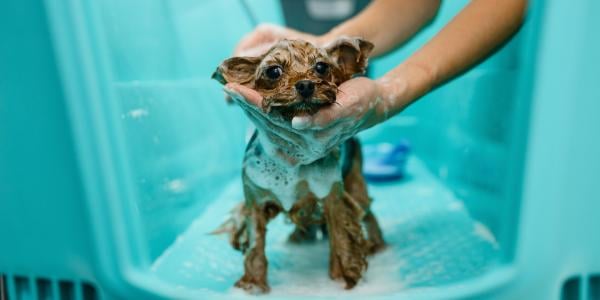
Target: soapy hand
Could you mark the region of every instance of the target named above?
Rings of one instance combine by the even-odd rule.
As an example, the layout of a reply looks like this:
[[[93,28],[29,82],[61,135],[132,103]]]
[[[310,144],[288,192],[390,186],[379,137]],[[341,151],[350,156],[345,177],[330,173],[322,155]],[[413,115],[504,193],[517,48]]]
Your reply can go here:
[[[403,85],[399,82],[394,82],[394,86],[384,79],[375,81],[364,77],[358,77],[350,80],[340,85],[335,104],[320,110],[315,115],[294,117],[291,122],[269,118],[267,114],[260,109],[262,98],[260,94],[256,91],[237,84],[227,84],[224,91],[243,107],[247,114],[257,126],[262,128],[273,145],[278,145],[282,147],[292,145],[305,150],[317,158],[321,157],[331,150],[359,132],[383,121],[397,111],[394,103],[401,94]]]
[[[386,120],[391,112],[392,106],[392,99],[388,99],[384,98],[381,84],[377,81],[372,80],[365,77],[358,77],[343,83],[339,87],[335,104],[320,110],[315,114],[311,116],[304,116],[294,117],[291,123],[292,128],[299,130],[305,134],[310,135],[328,149],[330,149],[342,143],[359,132],[381,122]]]
[[[419,66],[407,65],[399,67],[378,80],[373,80],[363,77],[354,78],[340,85],[338,91],[335,104],[320,110],[314,115],[297,117],[293,118],[292,123],[270,118],[261,109],[262,96],[256,91],[237,84],[227,84],[225,90],[229,97],[243,107],[245,112],[257,127],[262,127],[272,145],[280,145],[283,149],[292,145],[297,148],[310,152],[312,157],[322,157],[333,148],[359,132],[384,121],[388,118],[399,112],[431,88],[431,75]],[[236,56],[253,56],[262,54],[280,40],[285,38],[292,39],[303,39],[318,45],[325,43],[327,38],[323,36],[316,36],[299,32],[288,28],[268,24],[258,26],[256,30],[250,33],[239,43],[234,52]]]

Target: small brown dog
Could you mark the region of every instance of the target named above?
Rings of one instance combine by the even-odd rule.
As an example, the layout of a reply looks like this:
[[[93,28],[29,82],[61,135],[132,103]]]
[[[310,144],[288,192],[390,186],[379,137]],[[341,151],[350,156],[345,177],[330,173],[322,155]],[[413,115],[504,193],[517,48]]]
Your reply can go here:
[[[371,200],[368,196],[366,184],[361,172],[362,164],[360,146],[357,140],[353,138],[321,157],[311,157],[310,150],[287,143],[273,147],[265,136],[269,133],[257,124],[257,130],[248,144],[244,160],[242,176],[245,199],[245,203],[235,212],[236,216],[216,231],[229,233],[233,247],[245,253],[244,274],[235,285],[248,291],[257,292],[267,292],[269,288],[267,281],[267,261],[264,250],[267,223],[280,212],[284,212],[297,225],[289,240],[296,243],[315,240],[317,231],[322,230],[324,236],[329,236],[330,252],[329,276],[334,280],[343,279],[348,289],[354,287],[367,266],[366,256],[383,248],[385,244],[377,221],[370,209]],[[266,53],[259,57],[235,57],[225,60],[212,76],[222,84],[238,83],[258,91],[263,97],[262,108],[271,118],[289,123],[293,117],[304,114],[313,114],[320,109],[336,102],[337,86],[354,76],[365,73],[368,55],[373,47],[371,43],[358,38],[342,38],[325,48],[319,48],[307,42],[298,40],[284,40],[277,43]]]

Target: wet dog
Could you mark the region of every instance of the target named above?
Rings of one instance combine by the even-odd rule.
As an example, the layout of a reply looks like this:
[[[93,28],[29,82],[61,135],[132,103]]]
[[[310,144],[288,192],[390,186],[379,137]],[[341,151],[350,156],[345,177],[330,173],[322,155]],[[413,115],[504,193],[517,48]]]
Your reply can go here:
[[[329,276],[335,280],[343,280],[347,289],[354,287],[360,279],[367,266],[366,256],[384,248],[384,241],[377,221],[370,209],[371,200],[368,195],[366,184],[361,172],[362,162],[359,141],[353,138],[323,155],[318,151],[311,151],[311,145],[300,145],[281,139],[274,146],[271,141],[278,138],[264,128],[264,124],[255,124],[257,128],[247,147],[244,159],[242,176],[245,202],[233,212],[233,217],[216,231],[229,233],[231,245],[245,254],[244,275],[234,285],[252,292],[269,292],[267,280],[267,260],[264,249],[267,223],[281,212],[285,213],[296,226],[289,239],[292,243],[315,241],[320,230],[329,240],[330,248]],[[341,38],[325,48],[320,48],[301,40],[282,40],[260,57],[235,57],[225,60],[216,70],[212,77],[222,83],[237,83],[258,91],[263,97],[262,110],[275,121],[289,123],[294,116],[315,114],[319,109],[335,104],[339,85],[357,75],[363,74],[367,65],[368,56],[373,47],[371,43],[358,38]],[[247,113],[252,114],[252,108],[240,102]]]

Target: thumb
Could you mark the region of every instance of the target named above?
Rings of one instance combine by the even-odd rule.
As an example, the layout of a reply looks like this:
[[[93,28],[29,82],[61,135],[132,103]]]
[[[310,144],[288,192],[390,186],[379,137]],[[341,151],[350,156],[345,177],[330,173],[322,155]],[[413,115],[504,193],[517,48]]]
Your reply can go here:
[[[313,120],[314,119],[310,116],[305,115],[301,116],[296,116],[292,118],[291,124],[293,129],[301,130],[306,129],[312,126]]]

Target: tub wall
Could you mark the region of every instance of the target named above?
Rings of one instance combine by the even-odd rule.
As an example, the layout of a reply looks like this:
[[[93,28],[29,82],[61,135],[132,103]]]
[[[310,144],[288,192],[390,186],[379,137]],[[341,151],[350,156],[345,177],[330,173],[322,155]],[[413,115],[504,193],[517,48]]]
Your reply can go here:
[[[157,257],[221,191],[225,184],[240,172],[241,159],[245,146],[244,139],[248,122],[239,108],[225,103],[220,84],[209,77],[221,61],[230,56],[233,48],[239,39],[253,27],[240,1],[229,0],[183,1],[139,1],[106,1],[96,4],[101,13],[101,24],[109,55],[111,83],[120,116],[128,156],[137,195],[135,205],[139,213],[151,258]],[[262,20],[277,22],[278,6],[275,1],[254,2],[250,5]]]

